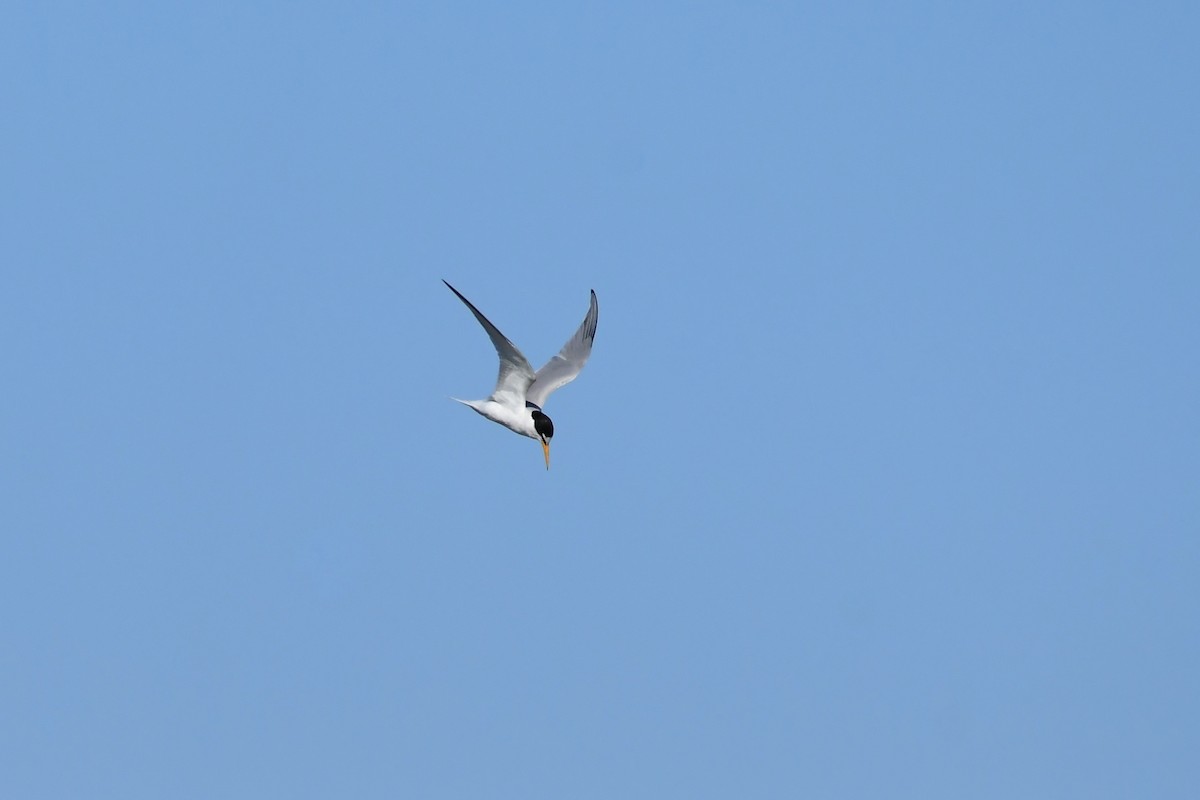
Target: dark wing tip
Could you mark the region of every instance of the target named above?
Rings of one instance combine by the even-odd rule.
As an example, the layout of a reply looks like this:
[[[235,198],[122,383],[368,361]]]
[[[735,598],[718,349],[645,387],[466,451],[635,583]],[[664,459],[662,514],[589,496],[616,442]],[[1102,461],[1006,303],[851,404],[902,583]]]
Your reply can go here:
[[[442,279],[444,284],[463,302],[477,314],[479,313],[463,294],[444,279]]]
[[[594,341],[598,320],[598,300],[594,288],[591,292],[591,302],[589,311],[586,320],[591,322],[587,327],[586,335],[589,341]]]

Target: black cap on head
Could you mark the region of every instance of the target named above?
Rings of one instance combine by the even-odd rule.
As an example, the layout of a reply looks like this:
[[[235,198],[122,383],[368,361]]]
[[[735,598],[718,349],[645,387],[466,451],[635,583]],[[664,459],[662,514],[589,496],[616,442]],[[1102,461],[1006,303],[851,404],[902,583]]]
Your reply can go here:
[[[532,416],[536,432],[547,440],[553,437],[554,433],[554,429],[553,424],[550,418],[538,409],[533,409]]]

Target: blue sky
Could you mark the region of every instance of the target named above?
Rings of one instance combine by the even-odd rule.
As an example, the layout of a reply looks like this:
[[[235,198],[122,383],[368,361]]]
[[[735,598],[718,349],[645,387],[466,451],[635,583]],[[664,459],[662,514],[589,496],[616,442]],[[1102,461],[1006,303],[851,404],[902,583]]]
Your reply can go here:
[[[1193,3],[606,4],[8,3],[0,14],[0,345],[6,388],[0,395],[1,794],[21,798],[1191,797],[1200,778],[1195,753],[1200,734],[1200,494],[1200,225],[1200,14]],[[601,316],[592,362],[546,406],[557,427],[551,471],[537,447],[446,399],[490,392],[496,360],[485,334],[440,280],[451,281],[538,364],[559,349],[598,292]]]

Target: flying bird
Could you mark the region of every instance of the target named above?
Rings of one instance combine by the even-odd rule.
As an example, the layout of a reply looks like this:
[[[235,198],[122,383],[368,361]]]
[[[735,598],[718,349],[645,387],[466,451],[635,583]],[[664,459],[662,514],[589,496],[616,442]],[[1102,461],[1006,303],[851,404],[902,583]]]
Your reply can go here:
[[[591,290],[590,307],[581,325],[560,351],[535,373],[521,351],[468,300],[444,279],[446,285],[470,310],[488,334],[499,356],[499,372],[495,388],[488,399],[470,401],[451,398],[470,407],[488,419],[498,423],[519,434],[539,441],[543,448],[547,470],[550,464],[550,442],[554,434],[553,422],[541,409],[550,394],[577,377],[591,354],[598,318],[598,304],[595,292]]]

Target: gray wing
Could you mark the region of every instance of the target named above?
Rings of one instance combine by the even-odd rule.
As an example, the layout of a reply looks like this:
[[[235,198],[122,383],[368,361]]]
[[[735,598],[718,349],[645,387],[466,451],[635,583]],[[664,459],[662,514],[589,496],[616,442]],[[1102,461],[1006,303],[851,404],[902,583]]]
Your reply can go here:
[[[525,408],[526,393],[535,377],[531,366],[525,357],[513,343],[508,339],[468,300],[446,281],[442,280],[447,286],[471,311],[488,334],[498,354],[500,363],[496,386],[490,399],[520,410]]]
[[[537,371],[534,382],[527,391],[526,400],[541,407],[552,392],[576,378],[590,356],[596,331],[598,318],[598,304],[596,293],[592,290],[589,311],[578,330],[559,352]]]

